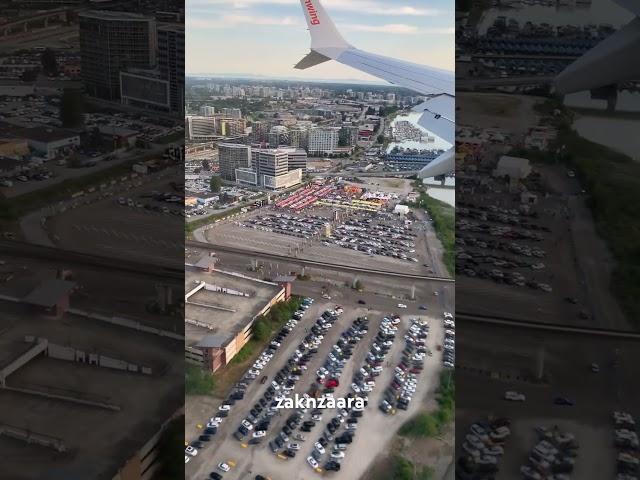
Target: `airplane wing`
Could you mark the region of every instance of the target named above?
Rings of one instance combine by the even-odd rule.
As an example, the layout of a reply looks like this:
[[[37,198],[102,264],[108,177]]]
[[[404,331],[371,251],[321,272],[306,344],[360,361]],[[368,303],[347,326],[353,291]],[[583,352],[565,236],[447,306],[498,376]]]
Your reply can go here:
[[[615,0],[619,5],[636,15],[634,19],[615,33],[604,40],[570,65],[555,78],[555,87],[558,93],[565,94],[595,89],[628,81],[640,79],[640,62],[638,62],[638,52],[640,52],[640,0]]]
[[[399,86],[412,90],[428,97],[425,101],[414,109],[422,113],[419,124],[451,144],[455,143],[455,77],[453,72],[395,59],[363,51],[352,46],[341,35],[319,0],[301,0],[311,37],[311,52],[298,63],[294,68],[305,69],[330,60],[334,60],[382,79]],[[440,156],[424,168],[419,174],[423,178],[454,172],[454,154]]]

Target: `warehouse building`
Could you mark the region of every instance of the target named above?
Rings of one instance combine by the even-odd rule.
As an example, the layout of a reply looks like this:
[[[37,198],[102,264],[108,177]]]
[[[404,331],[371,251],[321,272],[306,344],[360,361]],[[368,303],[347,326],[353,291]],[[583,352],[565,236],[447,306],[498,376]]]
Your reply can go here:
[[[229,363],[251,337],[253,323],[257,316],[267,314],[274,304],[285,300],[286,292],[284,287],[275,283],[259,280],[236,273],[226,272],[214,269],[203,269],[196,264],[186,265],[185,278],[185,353],[187,361],[201,366],[212,373]]]

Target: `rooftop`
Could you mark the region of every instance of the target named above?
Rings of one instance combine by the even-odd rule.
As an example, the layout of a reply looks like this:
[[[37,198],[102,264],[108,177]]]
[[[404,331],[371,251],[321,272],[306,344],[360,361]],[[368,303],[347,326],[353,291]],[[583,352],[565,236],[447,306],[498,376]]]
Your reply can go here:
[[[203,342],[208,343],[215,342],[217,346],[224,346],[239,332],[247,326],[282,289],[279,285],[250,278],[242,275],[219,271],[207,272],[191,267],[186,267],[185,276],[185,291],[190,292],[203,283],[206,284],[190,296],[185,307],[185,316],[188,321],[185,325],[186,346],[195,346]]]
[[[0,328],[3,332],[0,341],[0,367],[6,366],[25,352],[29,345],[25,340],[27,336],[36,335],[53,343],[103,355],[152,368],[154,375],[145,375],[50,358],[41,354],[7,377],[7,387],[37,391],[40,395],[0,389],[0,425],[7,426],[41,437],[51,438],[63,445],[66,451],[61,453],[49,447],[0,436],[0,450],[8,456],[3,463],[1,477],[16,480],[90,479],[110,480],[117,472],[160,428],[180,407],[183,401],[183,357],[176,341],[68,314],[60,321],[49,321],[27,312],[24,306],[0,301]],[[50,398],[46,395],[55,395],[117,406],[117,411]]]
[[[58,279],[50,279],[43,282],[30,292],[27,296],[23,298],[23,302],[33,305],[45,307],[50,307],[55,306],[59,302],[66,297],[68,297],[76,286],[74,282]]]

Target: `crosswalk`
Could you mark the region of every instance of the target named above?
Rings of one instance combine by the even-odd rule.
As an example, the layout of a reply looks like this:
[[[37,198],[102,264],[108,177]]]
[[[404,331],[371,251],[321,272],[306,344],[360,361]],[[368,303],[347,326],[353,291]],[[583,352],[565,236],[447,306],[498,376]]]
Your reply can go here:
[[[82,225],[74,224],[73,226],[74,230],[83,232],[99,234],[103,236],[124,240],[133,241],[144,244],[180,250],[184,250],[184,243],[160,239],[144,235],[135,234],[130,232],[124,232],[119,230],[91,225]]]

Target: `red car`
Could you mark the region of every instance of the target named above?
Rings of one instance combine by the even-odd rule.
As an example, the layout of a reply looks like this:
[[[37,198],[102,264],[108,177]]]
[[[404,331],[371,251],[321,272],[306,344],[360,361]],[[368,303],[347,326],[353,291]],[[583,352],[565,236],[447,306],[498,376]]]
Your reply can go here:
[[[338,380],[333,378],[328,380],[327,381],[325,385],[326,388],[334,388],[338,386],[339,384]]]

